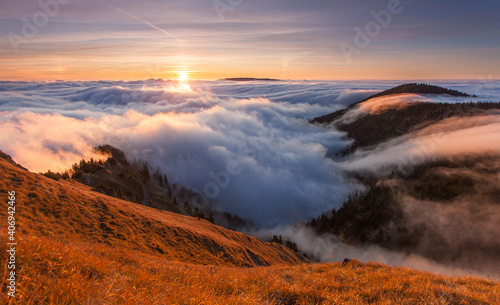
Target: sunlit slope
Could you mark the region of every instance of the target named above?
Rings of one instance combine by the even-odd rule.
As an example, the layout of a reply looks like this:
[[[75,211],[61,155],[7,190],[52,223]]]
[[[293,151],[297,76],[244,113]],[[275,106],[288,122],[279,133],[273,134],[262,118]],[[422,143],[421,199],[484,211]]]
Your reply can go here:
[[[353,260],[347,264],[301,264],[302,257],[279,245],[265,243],[240,233],[223,229],[203,220],[160,211],[93,192],[90,188],[73,181],[57,182],[36,174],[30,173],[10,162],[0,152],[0,193],[15,190],[17,194],[16,215],[18,226],[18,250],[16,256],[18,272],[16,299],[8,299],[5,293],[0,294],[0,304],[319,304],[498,304],[500,296],[500,283],[467,277],[450,278],[403,268],[397,268],[376,264],[361,264]],[[0,243],[7,244],[7,233],[1,230]],[[1,251],[0,258],[2,266],[6,265],[6,251]],[[5,209],[1,209],[0,216],[5,219]],[[272,265],[265,267],[253,267],[258,265]]]
[[[67,243],[79,243],[83,242],[100,243],[127,250],[136,250],[144,253],[155,254],[165,259],[189,263],[231,266],[254,266],[280,264],[299,264],[304,258],[285,247],[274,243],[265,243],[255,238],[214,225],[205,220],[158,210],[107,196],[92,190],[88,187],[72,180],[62,181],[54,181],[41,175],[31,173],[12,164],[4,156],[0,158],[0,194],[6,195],[8,191],[14,190],[17,195],[16,215],[19,237],[27,236],[36,236],[45,237]],[[0,209],[0,217],[6,219],[6,209]],[[5,206],[6,199],[2,201]]]
[[[404,268],[396,268],[373,263],[363,264],[352,261],[345,265],[339,263],[329,264],[303,264],[292,266],[287,265],[251,268],[195,265],[169,261],[159,256],[132,250],[128,251],[104,244],[78,243],[67,244],[49,239],[24,235],[18,256],[19,264],[23,264],[23,272],[18,285],[17,304],[115,304],[125,305],[148,304],[277,304],[478,304],[500,304],[500,283],[469,277],[451,278]],[[0,296],[0,304],[16,304],[7,300],[3,292]],[[6,243],[5,235],[0,234],[0,242]],[[2,252],[0,261],[5,262],[5,256]]]

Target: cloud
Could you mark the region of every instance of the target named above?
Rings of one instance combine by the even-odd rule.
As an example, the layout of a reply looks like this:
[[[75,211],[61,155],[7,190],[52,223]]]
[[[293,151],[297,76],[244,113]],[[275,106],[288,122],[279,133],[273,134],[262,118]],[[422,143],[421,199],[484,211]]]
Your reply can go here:
[[[92,151],[93,146],[108,143],[122,149],[132,158],[145,159],[168,174],[169,180],[197,190],[213,200],[214,207],[252,220],[261,227],[274,228],[272,232],[293,237],[300,250],[318,257],[323,261],[341,261],[344,257],[410,267],[453,275],[468,273],[456,266],[442,266],[418,256],[395,253],[373,246],[360,248],[342,244],[333,236],[317,236],[306,230],[286,226],[340,206],[351,191],[364,188],[344,177],[345,171],[370,171],[383,174],[395,167],[407,168],[431,159],[469,153],[499,152],[498,138],[500,123],[498,113],[477,117],[445,120],[414,133],[386,142],[369,151],[359,151],[345,160],[331,160],[326,154],[342,150],[349,143],[341,132],[308,123],[310,119],[336,110],[392,86],[392,82],[317,82],[303,81],[257,82],[193,81],[188,84],[159,80],[130,82],[0,82],[0,149],[12,155],[16,161],[34,171],[63,170],[83,158],[99,158]],[[407,211],[417,227],[432,207],[410,200],[405,200]],[[439,214],[449,220],[468,210],[459,204],[460,210],[450,210],[438,205],[437,222]],[[477,83],[453,83],[463,91],[472,91]],[[495,217],[484,228],[490,237],[495,228]],[[455,226],[443,225],[443,232],[450,233]],[[477,235],[482,230],[480,226],[471,231]]]
[[[460,265],[464,262],[452,264],[444,264],[436,262],[419,255],[390,251],[375,245],[354,246],[343,243],[336,236],[329,234],[318,235],[308,228],[301,226],[288,226],[284,227],[278,227],[271,230],[263,230],[251,233],[262,238],[268,240],[274,235],[279,235],[296,243],[299,251],[321,262],[342,262],[345,258],[358,260],[362,262],[377,262],[393,266],[402,266],[449,276],[460,276],[471,275],[489,278],[493,277],[498,278],[499,276],[495,268],[488,262],[483,264],[480,269],[471,269]],[[475,267],[481,266],[481,262],[476,261]]]
[[[389,173],[396,167],[406,170],[412,167],[433,159],[451,157],[464,154],[500,153],[500,143],[497,138],[500,133],[500,116],[494,112],[490,115],[479,116],[466,118],[450,118],[429,126],[417,132],[411,133],[385,142],[370,150],[358,150],[346,160],[337,163],[340,168],[351,171],[369,171],[383,175]]]
[[[83,158],[97,157],[92,153],[92,146],[108,143],[123,149],[130,157],[147,159],[155,167],[159,167],[169,175],[169,180],[197,190],[212,200],[217,208],[251,219],[259,225],[270,226],[304,220],[341,205],[348,193],[361,186],[343,177],[344,170],[376,169],[394,164],[394,156],[420,154],[414,150],[432,140],[432,135],[421,134],[416,139],[402,138],[369,152],[357,152],[351,160],[341,162],[326,158],[327,154],[342,150],[349,142],[342,133],[307,123],[314,117],[340,109],[353,102],[391,86],[392,82],[322,82],[300,81],[260,82],[192,81],[188,84],[159,80],[124,82],[114,81],[80,82],[0,82],[0,125],[3,131],[0,137],[0,148],[13,156],[15,160],[34,171],[63,170]],[[495,136],[493,132],[487,133],[480,139],[472,129],[469,134],[463,130],[451,135],[449,140],[436,148],[436,154],[446,155],[445,144],[451,149],[462,144],[455,138],[467,134],[470,139],[486,142]],[[489,128],[478,123],[470,128]]]
[[[38,114],[30,112],[19,114],[13,114],[6,112],[0,113],[0,123],[2,130],[0,137],[1,149],[10,154],[20,163],[24,163],[26,167],[33,171],[38,172],[45,171],[49,169],[53,171],[62,171],[70,168],[70,165],[82,158],[93,158],[98,159],[103,157],[92,152],[92,146],[89,145],[96,141],[95,134],[97,134],[99,129],[98,122],[93,119],[82,121],[72,118],[65,117],[58,114]]]
[[[432,156],[494,148],[498,119],[492,115],[492,124],[474,123],[467,129],[454,130],[430,151],[419,152],[421,148],[433,144],[435,134],[429,128],[414,136],[400,138],[384,144],[373,151],[359,151],[349,160],[342,162],[330,160],[326,155],[343,149],[349,142],[343,138],[342,133],[309,124],[308,120],[320,115],[331,112],[388,87],[390,82],[318,82],[302,81],[259,82],[193,81],[188,84],[171,81],[150,80],[129,82],[0,82],[0,123],[4,132],[0,135],[0,147],[25,166],[34,171],[63,170],[83,158],[97,157],[92,151],[93,146],[108,143],[123,149],[132,158],[143,158],[165,171],[173,181],[198,190],[217,203],[217,208],[254,220],[257,224],[269,226],[303,220],[340,205],[351,190],[359,188],[357,184],[343,178],[343,170],[377,170],[391,166],[403,155],[406,163],[419,162]]]
[[[410,233],[419,236],[417,243],[416,251],[426,256],[439,255],[451,261],[455,265],[461,266],[499,277],[497,268],[500,261],[497,253],[500,248],[500,237],[498,233],[500,217],[500,208],[497,203],[486,196],[482,192],[478,192],[465,198],[458,198],[450,202],[444,203],[420,200],[406,196],[401,197],[401,204],[407,221],[406,226]],[[482,181],[488,184],[498,185],[500,179],[496,177],[488,181]]]
[[[328,151],[340,151],[347,143],[341,133],[310,124],[308,120],[318,115],[343,107],[336,100],[342,103],[370,93],[366,90],[348,90],[338,87],[328,88],[327,84],[297,84],[309,88],[308,94],[298,94],[294,82],[241,84],[230,82],[193,82],[189,85],[171,81],[151,80],[142,82],[67,82],[43,83],[1,83],[0,102],[0,125],[4,131],[0,136],[0,147],[20,163],[34,171],[61,171],[83,158],[98,157],[92,151],[93,146],[108,143],[124,150],[130,158],[145,158],[155,167],[159,167],[169,175],[169,180],[197,190],[212,200],[216,208],[249,218],[259,225],[270,226],[282,223],[290,223],[311,217],[342,203],[350,191],[352,182],[345,181],[332,160],[326,157]]]

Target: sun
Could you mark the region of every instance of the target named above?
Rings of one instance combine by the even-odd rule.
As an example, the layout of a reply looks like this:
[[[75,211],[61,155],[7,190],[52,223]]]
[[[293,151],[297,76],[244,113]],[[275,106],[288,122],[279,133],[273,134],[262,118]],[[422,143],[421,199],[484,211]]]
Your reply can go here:
[[[182,81],[187,81],[189,79],[188,74],[187,72],[180,72],[179,75],[179,80]]]

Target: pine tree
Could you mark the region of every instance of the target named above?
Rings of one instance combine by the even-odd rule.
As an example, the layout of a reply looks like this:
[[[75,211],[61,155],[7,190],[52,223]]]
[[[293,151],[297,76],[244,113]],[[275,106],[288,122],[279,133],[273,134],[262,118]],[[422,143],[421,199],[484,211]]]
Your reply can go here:
[[[213,214],[211,211],[208,219],[208,221],[214,224],[214,219]]]
[[[191,216],[192,214],[192,210],[187,200],[184,203],[184,210],[186,214]]]
[[[145,180],[146,181],[148,181],[150,178],[150,174],[147,164],[144,163],[144,165],[143,169],[141,173]]]
[[[317,225],[316,220],[314,217],[310,223],[310,226],[314,228],[316,228]]]

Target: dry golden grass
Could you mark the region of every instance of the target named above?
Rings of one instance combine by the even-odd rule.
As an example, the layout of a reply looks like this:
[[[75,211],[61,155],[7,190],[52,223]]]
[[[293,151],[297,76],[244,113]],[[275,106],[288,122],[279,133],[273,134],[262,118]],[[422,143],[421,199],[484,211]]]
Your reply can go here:
[[[5,286],[7,251],[0,251],[0,261],[3,279],[0,304],[247,304],[500,304],[500,283],[467,277],[452,278],[401,268],[395,268],[377,264],[363,264],[353,261],[346,265],[301,263],[302,257],[279,245],[266,243],[243,234],[223,229],[203,220],[159,211],[92,192],[89,188],[74,182],[56,182],[41,176],[23,171],[0,159],[0,195],[14,189],[17,193],[16,218],[18,223],[17,280],[17,299],[8,299]],[[6,219],[6,196],[1,199],[0,218]],[[0,244],[6,245],[7,233],[3,228],[0,232]]]
[[[500,283],[467,277],[450,278],[403,268],[395,268],[373,263],[363,264],[353,261],[347,264],[303,264],[292,266],[255,267],[251,268],[195,265],[169,261],[156,254],[145,254],[139,251],[113,247],[104,244],[74,243],[69,244],[35,236],[28,236],[21,241],[18,262],[22,269],[19,280],[17,304],[252,304],[500,304]],[[1,304],[16,304],[7,298],[4,290],[0,299]],[[6,255],[2,251],[1,256],[2,267],[6,265]],[[6,243],[6,236],[2,234],[0,242]]]

